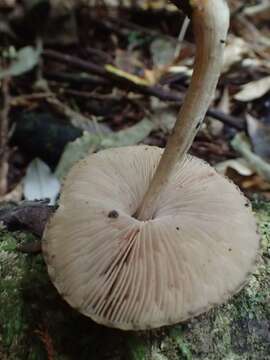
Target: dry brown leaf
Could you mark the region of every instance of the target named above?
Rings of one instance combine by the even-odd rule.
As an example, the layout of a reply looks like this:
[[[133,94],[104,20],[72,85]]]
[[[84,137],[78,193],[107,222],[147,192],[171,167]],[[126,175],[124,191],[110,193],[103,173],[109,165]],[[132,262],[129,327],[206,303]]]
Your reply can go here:
[[[266,181],[261,177],[258,175],[253,175],[253,176],[246,178],[244,178],[241,184],[241,187],[244,189],[256,191],[269,191],[270,189],[270,183]]]

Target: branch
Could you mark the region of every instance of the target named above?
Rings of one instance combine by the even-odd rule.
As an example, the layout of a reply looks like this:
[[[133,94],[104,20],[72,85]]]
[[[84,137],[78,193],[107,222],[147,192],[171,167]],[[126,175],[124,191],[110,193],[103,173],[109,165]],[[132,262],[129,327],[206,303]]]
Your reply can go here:
[[[88,61],[83,60],[73,56],[65,54],[52,50],[46,50],[43,52],[43,56],[48,59],[58,61],[75,67],[81,70],[86,71],[99,76],[105,79],[108,79],[114,84],[120,88],[138,92],[143,94],[157,97],[165,101],[178,99],[178,101],[183,98],[177,93],[166,90],[160,85],[152,86],[148,86],[139,84],[127,78],[112,72],[107,69],[103,66],[97,65]]]
[[[129,90],[150,96],[153,96],[163,101],[174,101],[180,104],[183,102],[183,97],[177,92],[165,89],[165,88],[159,85],[151,86],[139,85],[128,79],[107,70],[104,66],[100,66],[73,56],[61,53],[54,50],[45,50],[42,55],[47,59],[60,62],[74,67],[80,70],[88,72],[92,75],[97,75],[101,78],[108,81],[108,80],[116,86],[122,89]],[[210,116],[219,120],[225,124],[238,130],[243,130],[245,125],[244,120],[238,118],[215,109],[209,109],[207,113]]]

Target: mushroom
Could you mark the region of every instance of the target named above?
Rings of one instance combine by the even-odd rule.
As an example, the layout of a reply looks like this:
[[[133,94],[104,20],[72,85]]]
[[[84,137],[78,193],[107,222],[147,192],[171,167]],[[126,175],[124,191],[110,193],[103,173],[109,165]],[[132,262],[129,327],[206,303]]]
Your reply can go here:
[[[201,124],[214,93],[222,64],[222,55],[228,27],[229,12],[225,0],[191,0],[183,2],[192,19],[197,49],[194,71],[189,89],[175,126],[164,151],[158,147],[138,146],[109,149],[90,156],[76,164],[66,178],[58,209],[47,225],[43,241],[43,252],[52,282],[66,301],[80,312],[101,324],[126,330],[148,329],[180,322],[204,312],[213,306],[224,302],[242,288],[255,263],[259,245],[256,223],[249,202],[235,185],[220,175],[205,162],[187,153]],[[182,1],[174,0],[179,6]]]

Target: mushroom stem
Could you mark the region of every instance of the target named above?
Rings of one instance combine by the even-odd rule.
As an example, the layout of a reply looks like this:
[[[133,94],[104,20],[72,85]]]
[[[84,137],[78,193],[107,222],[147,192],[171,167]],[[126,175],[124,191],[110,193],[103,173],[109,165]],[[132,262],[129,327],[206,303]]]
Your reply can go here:
[[[142,220],[151,219],[155,212],[155,203],[161,192],[166,185],[176,165],[185,155],[190,148],[195,137],[204,119],[207,110],[213,98],[222,66],[223,60],[223,50],[225,45],[227,33],[229,25],[229,12],[227,4],[225,0],[189,0],[189,4],[191,9],[191,16],[196,45],[196,53],[193,76],[184,102],[177,118],[175,126],[172,133],[169,138],[165,149],[153,178],[141,204],[135,215],[137,219]],[[175,4],[179,3],[180,8],[182,0],[173,0]]]

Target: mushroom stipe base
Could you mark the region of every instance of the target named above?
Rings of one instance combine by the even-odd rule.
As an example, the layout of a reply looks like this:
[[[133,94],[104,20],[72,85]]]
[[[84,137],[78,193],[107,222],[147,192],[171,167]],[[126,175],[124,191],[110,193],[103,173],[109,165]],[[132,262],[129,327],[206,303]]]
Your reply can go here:
[[[166,186],[157,198],[151,210],[151,219],[138,220],[133,217],[141,202],[159,163],[163,149],[147,146],[137,146],[106,150],[90,156],[76,164],[68,175],[64,185],[58,209],[51,219],[46,229],[43,241],[43,251],[51,279],[59,292],[72,307],[101,324],[126,330],[148,329],[180,322],[204,312],[213,306],[224,302],[242,287],[255,262],[259,246],[259,235],[249,202],[241,193],[237,187],[200,159],[187,155],[176,166]]]

